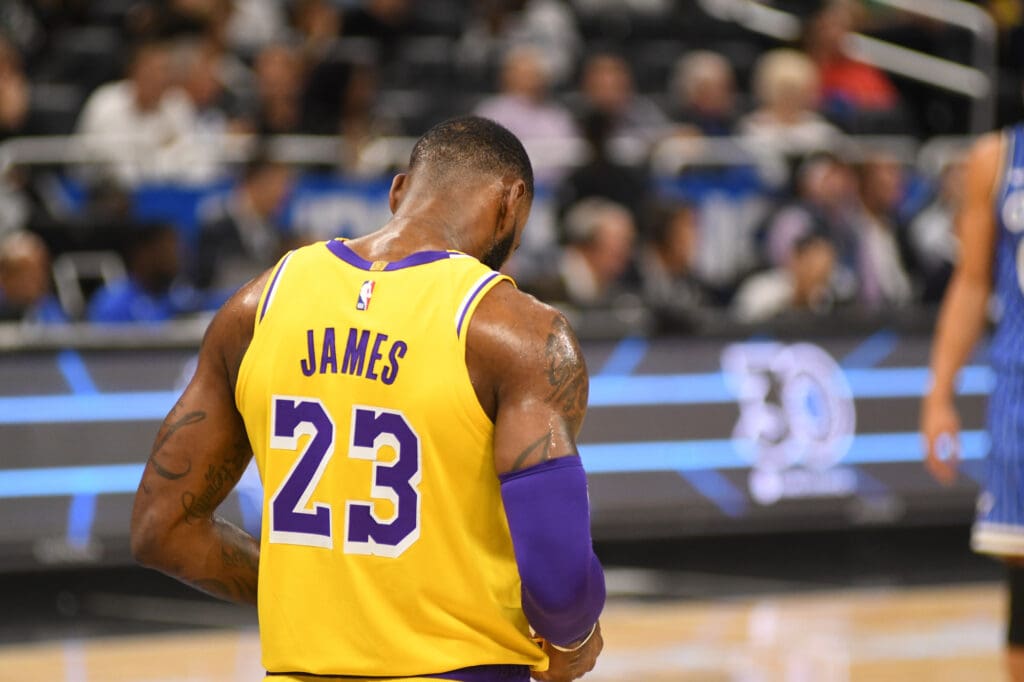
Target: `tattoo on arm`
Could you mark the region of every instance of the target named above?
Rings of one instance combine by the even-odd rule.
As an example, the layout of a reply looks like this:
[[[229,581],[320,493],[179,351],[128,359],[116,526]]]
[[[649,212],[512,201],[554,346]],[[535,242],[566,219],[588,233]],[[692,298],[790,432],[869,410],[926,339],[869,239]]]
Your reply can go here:
[[[577,349],[566,339],[571,339],[572,332],[564,318],[557,315],[547,338],[545,354],[547,365],[546,373],[551,390],[547,399],[560,409],[569,423],[578,428],[586,412],[588,396],[588,383],[585,367]]]
[[[237,438],[230,457],[220,462],[210,464],[203,478],[205,485],[199,493],[188,491],[182,493],[181,500],[185,522],[190,523],[195,520],[211,517],[226,493],[225,489],[234,485],[244,470],[251,452],[247,437],[242,433]]]
[[[199,423],[205,420],[207,416],[204,411],[196,411],[190,412],[179,418],[173,419],[182,406],[180,401],[168,416],[154,445],[149,461],[160,476],[168,480],[178,480],[189,474],[192,467],[191,460],[187,460],[185,469],[181,471],[174,471],[161,464],[158,458],[164,446],[176,432],[185,427]]]
[[[527,446],[519,455],[515,460],[510,470],[512,472],[519,471],[529,465],[541,463],[548,460],[552,437],[552,431],[548,430],[545,434],[538,439]]]

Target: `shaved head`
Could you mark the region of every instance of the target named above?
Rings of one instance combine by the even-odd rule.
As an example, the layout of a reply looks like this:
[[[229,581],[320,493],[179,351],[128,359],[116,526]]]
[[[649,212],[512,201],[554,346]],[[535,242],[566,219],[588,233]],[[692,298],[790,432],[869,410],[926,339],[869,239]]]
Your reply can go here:
[[[411,173],[420,168],[426,169],[439,181],[454,180],[468,176],[472,177],[489,176],[499,178],[511,176],[525,183],[529,197],[533,196],[534,188],[532,168],[526,151],[518,138],[504,127],[488,119],[472,116],[467,116],[448,120],[433,127],[418,140],[411,154],[409,168]]]

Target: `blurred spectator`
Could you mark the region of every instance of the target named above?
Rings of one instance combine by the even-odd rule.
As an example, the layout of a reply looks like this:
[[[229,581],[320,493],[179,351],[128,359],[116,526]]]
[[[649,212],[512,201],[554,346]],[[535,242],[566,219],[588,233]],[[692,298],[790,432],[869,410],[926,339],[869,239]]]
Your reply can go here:
[[[668,128],[668,119],[654,102],[635,91],[633,76],[628,64],[621,56],[609,53],[598,53],[589,57],[582,66],[580,108],[584,115],[589,111],[598,111],[609,117],[613,125],[611,137],[635,137],[650,142],[665,133]]]
[[[473,4],[477,14],[461,37],[458,49],[458,58],[463,67],[477,74],[486,74],[510,48],[528,44],[538,49],[542,55],[546,70],[552,84],[561,85],[567,82],[576,66],[582,43],[575,17],[569,7],[556,0],[484,0]]]
[[[540,52],[536,48],[525,46],[511,49],[505,58],[502,73],[500,94],[487,99],[480,103],[476,110],[477,114],[502,124],[514,133],[529,147],[531,142],[558,141],[576,137],[576,129],[569,111],[549,98],[549,78]],[[538,181],[544,182],[560,175],[563,169],[559,168],[551,169],[538,166]]]
[[[692,132],[707,136],[724,136],[731,135],[737,123],[737,95],[735,89],[735,76],[731,65],[725,57],[713,51],[694,51],[683,56],[676,63],[670,86],[670,96],[674,106],[673,119],[684,126],[684,132]]]
[[[343,23],[343,15],[339,7],[330,0],[297,0],[291,4],[292,24],[302,42],[302,50],[309,56],[320,58],[331,49],[341,35]]]
[[[555,274],[546,281],[535,281],[526,288],[545,300],[565,302],[584,307],[608,305],[628,289],[627,280],[633,261],[633,248],[636,235],[636,227],[632,216],[626,208],[605,199],[595,197],[582,200],[567,213],[565,220],[568,243],[562,254]]]
[[[782,267],[789,257],[793,239],[816,233],[825,238],[833,245],[837,258],[836,291],[839,298],[846,301],[856,295],[856,275],[858,259],[858,218],[857,181],[849,166],[839,158],[830,154],[816,154],[803,161],[795,174],[795,196],[775,210],[766,221],[762,234],[762,252],[765,261],[772,267]]]
[[[195,133],[214,135],[229,132],[248,132],[249,124],[240,114],[240,104],[230,91],[226,89],[222,72],[222,55],[213,44],[188,40],[180,42],[175,48],[177,67],[181,80],[181,87],[191,102],[196,114]]]
[[[0,321],[19,321],[39,323],[61,323],[69,320],[52,292],[52,277],[49,251],[41,238],[31,232],[19,231],[8,235],[0,243]]]
[[[300,51],[306,76],[301,98],[302,124],[304,132],[315,134],[336,134],[353,77],[353,71],[357,69],[371,70],[377,59],[376,53],[362,54],[358,63],[339,50],[343,16],[340,8],[329,0],[300,0],[292,5],[292,22],[301,41]]]
[[[671,204],[657,207],[651,224],[649,237],[640,254],[639,271],[644,301],[657,315],[664,327],[677,330],[693,328],[698,325],[702,308],[711,302],[710,293],[692,270],[696,260],[699,240],[698,213],[693,206],[686,204]]]
[[[831,286],[836,260],[835,251],[831,243],[820,235],[811,234],[795,239],[784,265],[751,276],[741,286],[732,304],[732,316],[741,323],[757,323],[788,313],[801,312],[824,313],[830,309],[833,301]]]
[[[7,40],[19,54],[31,57],[41,51],[45,46],[47,36],[46,13],[43,3],[26,0],[5,0],[0,5],[0,37]],[[58,15],[66,13],[66,8],[61,7],[54,13]]]
[[[81,134],[108,137],[90,142],[89,148],[97,160],[110,163],[110,174],[123,185],[133,186],[145,181],[181,179],[191,172],[182,150],[195,127],[195,111],[186,94],[172,85],[171,55],[169,46],[162,42],[149,42],[137,47],[130,62],[127,79],[103,85],[89,97],[78,120],[77,131]]]
[[[299,132],[303,121],[302,96],[304,85],[304,76],[301,59],[295,50],[283,44],[276,44],[264,48],[257,56],[255,61],[257,108],[256,118],[258,131],[262,134],[291,134]]]
[[[402,129],[398,120],[389,112],[381,112],[378,107],[378,70],[372,65],[352,65],[342,98],[341,109],[334,132],[340,132],[344,139],[341,160],[341,170],[344,175],[352,177],[376,178],[393,170],[392,159],[386,155],[374,154],[376,142],[386,137],[402,135]]]
[[[176,291],[173,286],[181,271],[181,244],[178,231],[171,225],[153,225],[135,229],[126,250],[127,276],[122,280],[102,288],[95,293],[89,305],[87,316],[89,321],[99,323],[154,323],[169,320],[187,312],[194,312],[195,297],[187,290]]]
[[[610,117],[602,112],[595,111],[588,114],[583,121],[583,134],[588,146],[588,158],[568,175],[558,188],[557,197],[558,214],[562,217],[571,206],[588,197],[603,197],[628,208],[637,222],[646,204],[650,184],[645,169],[622,164],[611,157],[609,146],[614,123]]]
[[[232,0],[233,10],[226,28],[227,36],[230,45],[245,52],[255,52],[260,48],[283,38],[285,29],[285,14],[282,0]]]
[[[761,148],[791,157],[803,156],[811,152],[832,149],[840,135],[839,130],[827,122],[814,110],[818,97],[818,77],[814,64],[802,53],[789,49],[777,49],[764,54],[756,63],[753,77],[755,94],[760,107],[740,121],[740,132],[750,137]]]
[[[24,71],[20,55],[12,45],[0,36],[0,140],[20,135],[31,134],[30,101],[31,87]]]
[[[24,174],[16,167],[10,169],[6,172],[0,172],[0,239],[6,234],[23,228],[31,221],[33,210],[33,205],[24,189]]]
[[[932,304],[940,301],[957,259],[958,243],[954,222],[962,204],[965,182],[963,157],[957,157],[946,164],[939,178],[937,191],[933,201],[913,218],[908,229],[908,242],[923,282],[922,300]]]
[[[275,263],[285,251],[286,233],[278,221],[281,208],[292,187],[293,175],[287,166],[259,158],[248,164],[237,187],[228,195],[215,198],[201,208],[199,240],[191,274],[192,282],[201,289],[233,290]]]
[[[410,34],[412,27],[412,5],[410,0],[366,0],[345,12],[342,20],[344,35],[371,38],[380,46],[382,61],[388,60],[397,53],[398,45],[402,38]]]
[[[875,67],[850,58],[844,48],[854,24],[854,14],[846,2],[831,2],[809,20],[805,33],[805,50],[818,68],[820,83],[821,107],[836,120],[859,132],[869,132],[886,117],[894,122],[898,117],[899,98],[896,88],[884,73]]]
[[[862,162],[858,169],[860,208],[858,231],[858,272],[861,302],[870,308],[901,306],[910,303],[914,292],[907,267],[908,253],[902,240],[903,236],[898,216],[898,208],[904,192],[903,171],[897,159],[885,153],[873,153]]]

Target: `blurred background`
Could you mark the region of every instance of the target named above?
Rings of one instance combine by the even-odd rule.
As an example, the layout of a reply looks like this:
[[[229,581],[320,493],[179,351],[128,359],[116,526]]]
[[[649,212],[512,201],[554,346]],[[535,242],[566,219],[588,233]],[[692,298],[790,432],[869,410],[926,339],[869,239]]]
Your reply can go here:
[[[933,663],[928,679],[994,679],[1001,636],[1000,566],[969,554],[966,538],[988,442],[982,418],[992,379],[983,347],[961,375],[962,475],[955,485],[941,488],[923,471],[917,425],[934,316],[959,251],[952,225],[963,191],[963,155],[975,135],[1024,119],[1024,2],[1017,0],[429,0],[4,0],[0,5],[0,534],[0,679],[259,679],[252,612],[219,605],[129,563],[127,524],[133,493],[159,423],[191,375],[199,342],[212,313],[236,288],[298,244],[368,233],[387,221],[390,178],[404,167],[416,137],[444,118],[473,112],[501,122],[522,138],[532,157],[539,188],[523,246],[507,268],[523,289],[564,309],[579,332],[593,379],[581,453],[590,474],[594,530],[613,596],[608,652],[595,680],[782,680],[915,679],[921,670],[883,665],[909,657]],[[83,643],[199,627],[229,632],[232,667],[208,668],[161,640],[146,640],[145,651],[168,648],[168,661],[145,673],[108,660]],[[221,510],[232,519],[258,528],[258,480],[250,474]],[[916,620],[902,636],[868,629],[935,604],[961,599],[965,614]],[[797,624],[835,636],[824,649]],[[791,609],[775,601],[812,595]]]

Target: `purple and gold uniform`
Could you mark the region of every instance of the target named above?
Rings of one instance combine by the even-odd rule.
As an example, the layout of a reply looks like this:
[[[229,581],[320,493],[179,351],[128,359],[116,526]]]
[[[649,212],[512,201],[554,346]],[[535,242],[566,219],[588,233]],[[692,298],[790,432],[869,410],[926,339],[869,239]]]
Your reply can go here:
[[[482,680],[520,677],[528,666],[543,670],[547,659],[533,642],[522,608],[520,580],[493,460],[493,424],[478,403],[465,363],[467,327],[480,299],[505,277],[464,254],[446,251],[421,252],[395,262],[367,262],[338,239],[301,248],[285,256],[270,277],[260,300],[252,341],[241,364],[235,400],[244,420],[264,486],[258,606],[264,665],[270,674],[300,679],[302,675],[463,679],[443,674],[484,665]]]

